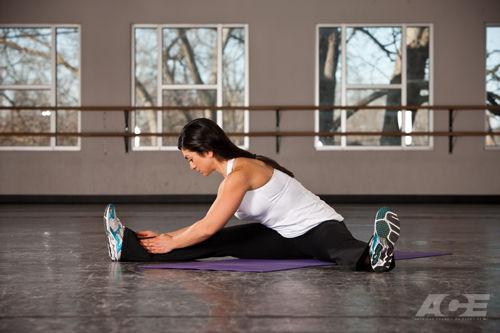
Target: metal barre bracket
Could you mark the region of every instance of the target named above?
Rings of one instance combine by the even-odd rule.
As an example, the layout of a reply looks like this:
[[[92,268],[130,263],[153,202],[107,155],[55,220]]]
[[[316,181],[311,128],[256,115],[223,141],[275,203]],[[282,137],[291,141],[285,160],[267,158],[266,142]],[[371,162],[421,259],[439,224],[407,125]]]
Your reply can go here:
[[[276,132],[280,132],[280,109],[276,109],[275,113],[276,117]],[[281,136],[277,135],[275,138],[276,142],[276,153],[279,153],[280,151]]]
[[[453,109],[449,109],[448,121],[449,123],[448,130],[450,133],[453,132],[453,114],[454,110]],[[451,134],[448,138],[449,151],[449,155],[453,153],[453,137]]]
[[[125,152],[128,153],[129,151],[130,140],[129,131],[129,119],[130,111],[126,109],[124,111],[123,109],[124,115],[125,127],[124,132],[128,135],[123,135],[125,147]]]

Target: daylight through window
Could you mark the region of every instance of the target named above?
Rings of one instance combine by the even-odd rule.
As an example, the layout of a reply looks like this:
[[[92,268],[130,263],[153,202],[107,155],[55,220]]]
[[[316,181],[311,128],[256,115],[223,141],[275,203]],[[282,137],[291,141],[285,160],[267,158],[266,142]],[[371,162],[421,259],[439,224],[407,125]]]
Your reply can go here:
[[[5,107],[42,106],[80,106],[80,40],[79,27],[75,26],[9,27],[0,26],[0,105]],[[32,110],[16,110],[0,111],[0,132],[78,132],[80,127],[79,112],[70,110],[61,110],[56,112],[48,110],[33,111]],[[76,137],[25,137],[0,137],[0,149],[78,149],[80,140]]]
[[[402,110],[387,109],[373,110],[363,109],[363,105],[374,106],[386,106],[409,105],[418,106],[431,104],[432,95],[431,82],[431,27],[426,25],[369,26],[353,25],[330,26],[322,25],[318,27],[317,42],[317,105],[361,106],[350,110],[321,110],[316,113],[316,129],[323,132],[343,132],[361,131],[366,132],[431,131],[431,111],[422,109],[416,110]],[[429,148],[432,144],[432,139],[427,136],[383,136],[326,136],[316,138],[316,149],[371,148],[384,149]]]
[[[486,105],[500,105],[500,26],[491,26],[486,29],[486,91]],[[487,131],[500,131],[500,110],[495,110],[491,109],[486,111],[486,127]],[[486,137],[486,143],[487,147],[500,147],[500,136],[490,135]]]
[[[134,102],[134,106],[227,106],[236,107],[248,105],[247,63],[247,26],[218,25],[210,26],[152,26],[138,25],[133,28],[134,56]],[[162,111],[147,110],[134,112],[133,128],[135,133],[158,132],[179,132],[188,121],[200,117],[210,118],[215,121],[228,132],[248,132],[248,112],[243,110],[225,111],[216,111],[208,110],[184,110]],[[176,149],[177,139],[170,137],[135,137],[133,145],[134,149]],[[233,142],[241,146],[248,146],[247,137],[232,137]]]

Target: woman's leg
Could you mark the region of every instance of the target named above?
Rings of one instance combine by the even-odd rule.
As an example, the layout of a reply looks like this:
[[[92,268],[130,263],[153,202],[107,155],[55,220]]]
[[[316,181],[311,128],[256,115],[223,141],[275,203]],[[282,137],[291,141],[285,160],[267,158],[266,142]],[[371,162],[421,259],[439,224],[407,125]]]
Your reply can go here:
[[[189,247],[174,250],[165,254],[150,254],[142,247],[137,236],[134,231],[126,228],[124,234],[122,251],[120,261],[183,261],[192,260],[210,257],[216,257],[231,256],[240,258],[255,259],[287,259],[308,258],[312,257],[297,250],[293,242],[288,239],[281,236],[277,232],[258,223],[252,223],[223,228],[207,240]]]
[[[358,270],[371,270],[371,266],[365,262],[369,252],[367,243],[354,238],[343,222],[333,221],[325,221],[301,236],[291,239],[297,248],[305,254],[316,258],[320,260],[329,261],[333,261],[340,265],[351,267]]]

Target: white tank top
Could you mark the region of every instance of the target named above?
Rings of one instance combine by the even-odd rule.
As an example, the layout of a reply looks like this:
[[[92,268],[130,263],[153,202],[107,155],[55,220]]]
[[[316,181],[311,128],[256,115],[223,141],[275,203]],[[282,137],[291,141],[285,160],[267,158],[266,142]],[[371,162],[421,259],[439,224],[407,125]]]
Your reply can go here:
[[[251,220],[258,221],[264,225],[276,231],[284,237],[289,238],[297,237],[304,234],[324,221],[330,220],[343,221],[343,217],[317,196],[308,190],[294,178],[278,170],[274,169],[271,179],[264,185],[254,190],[247,191],[239,207],[235,213],[236,217],[241,220]],[[230,159],[227,164],[227,176],[231,173],[234,161],[234,159]]]

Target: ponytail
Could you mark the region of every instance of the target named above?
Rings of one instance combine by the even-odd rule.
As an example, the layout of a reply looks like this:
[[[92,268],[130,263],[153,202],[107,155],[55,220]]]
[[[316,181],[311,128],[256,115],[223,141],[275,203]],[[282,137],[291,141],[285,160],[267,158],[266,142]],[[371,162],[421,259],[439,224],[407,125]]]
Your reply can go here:
[[[291,177],[294,178],[294,173],[289,170],[285,168],[278,163],[274,160],[268,157],[260,155],[254,155],[256,156],[255,159],[259,160],[272,167],[287,174]]]

